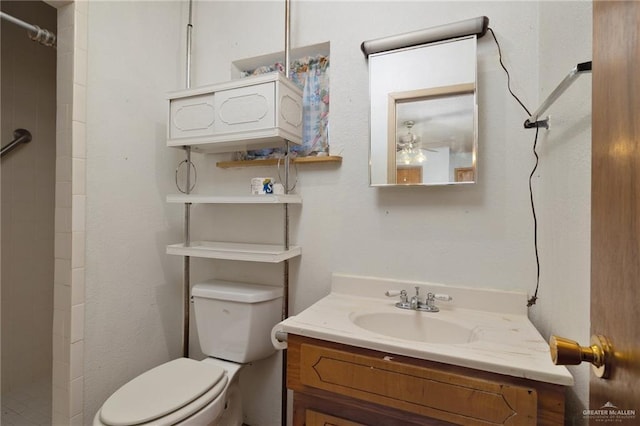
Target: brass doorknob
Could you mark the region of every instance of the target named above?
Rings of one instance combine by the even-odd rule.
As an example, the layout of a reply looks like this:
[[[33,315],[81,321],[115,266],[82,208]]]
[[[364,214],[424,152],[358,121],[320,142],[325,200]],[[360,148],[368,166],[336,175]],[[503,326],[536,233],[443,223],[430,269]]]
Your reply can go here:
[[[591,345],[583,347],[576,342],[572,340],[552,335],[549,340],[550,353],[553,363],[557,365],[577,365],[584,361],[591,362],[593,370],[597,377],[606,378],[610,377],[611,365],[613,358],[613,349],[609,339],[601,335],[593,335],[591,338]]]

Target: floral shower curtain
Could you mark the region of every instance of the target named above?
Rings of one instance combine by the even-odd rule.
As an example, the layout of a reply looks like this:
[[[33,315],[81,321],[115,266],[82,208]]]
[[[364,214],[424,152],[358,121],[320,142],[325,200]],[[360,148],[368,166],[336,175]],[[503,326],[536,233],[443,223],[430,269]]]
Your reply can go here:
[[[329,56],[318,55],[314,57],[307,57],[294,61],[291,66],[289,77],[303,92],[303,117],[302,146],[292,145],[290,150],[298,156],[329,155],[329,142],[328,138],[329,128]],[[250,151],[246,153],[246,159],[282,156],[283,150],[279,149],[264,149],[262,150]],[[284,72],[283,64],[277,63],[272,66],[263,66],[251,72],[245,72],[242,76],[256,75],[276,71]]]

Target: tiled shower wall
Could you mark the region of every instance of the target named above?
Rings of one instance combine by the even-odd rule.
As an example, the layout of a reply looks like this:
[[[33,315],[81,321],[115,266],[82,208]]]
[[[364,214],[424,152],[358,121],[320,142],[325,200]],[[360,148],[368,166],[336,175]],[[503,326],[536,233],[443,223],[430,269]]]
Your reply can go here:
[[[36,382],[47,388],[44,392],[50,393],[52,349],[51,344],[51,323],[53,312],[54,222],[53,211],[54,201],[56,132],[56,50],[32,42],[28,37],[25,30],[13,24],[2,21],[2,145],[11,142],[14,129],[25,128],[33,134],[33,140],[16,148],[2,159],[2,311],[1,324],[2,346],[2,395],[18,392]],[[41,2],[2,1],[2,11],[55,31],[56,10]]]
[[[53,411],[52,423],[56,425],[72,424],[79,425],[84,423],[83,408],[84,301],[85,273],[86,136],[87,31],[87,1],[72,2],[49,2],[58,8],[57,93],[55,208],[55,251],[53,337]]]

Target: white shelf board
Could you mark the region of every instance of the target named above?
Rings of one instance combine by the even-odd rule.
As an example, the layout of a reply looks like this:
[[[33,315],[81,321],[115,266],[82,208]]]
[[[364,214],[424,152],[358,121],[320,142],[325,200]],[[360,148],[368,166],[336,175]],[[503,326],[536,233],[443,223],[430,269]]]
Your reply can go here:
[[[301,255],[301,248],[298,246],[290,246],[289,250],[285,250],[282,245],[266,244],[253,244],[224,242],[196,241],[187,247],[182,243],[167,246],[167,254],[196,257],[229,260],[274,263],[278,263],[291,258]]]
[[[234,60],[231,65],[231,69],[232,75],[236,78],[240,78],[242,71],[252,71],[262,66],[272,66],[277,62],[284,63],[284,51],[282,51],[253,57]],[[293,60],[300,59],[307,57],[314,57],[318,55],[330,56],[330,43],[329,41],[312,45],[291,48],[290,56]]]
[[[220,196],[210,195],[188,194],[169,194],[166,199],[167,203],[181,203],[204,204],[301,204],[302,200],[301,196],[296,194],[276,195],[255,195],[233,196]]]
[[[189,138],[183,138],[167,139],[167,146],[181,149],[185,146],[190,146],[194,151],[202,153],[224,153],[236,151],[255,150],[269,148],[284,147],[286,140],[296,145],[300,145],[302,142],[301,136],[276,127],[266,128],[268,129],[249,130],[242,132],[211,135]]]

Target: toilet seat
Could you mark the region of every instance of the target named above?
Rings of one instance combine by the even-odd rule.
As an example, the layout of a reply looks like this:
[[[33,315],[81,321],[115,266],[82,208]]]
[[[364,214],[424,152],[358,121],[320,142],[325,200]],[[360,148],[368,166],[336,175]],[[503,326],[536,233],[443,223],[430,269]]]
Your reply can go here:
[[[121,387],[105,402],[97,416],[102,424],[112,426],[126,426],[150,424],[174,424],[183,420],[197,412],[210,403],[223,392],[228,381],[226,371],[219,366],[186,358],[179,358],[156,367],[142,374]]]

